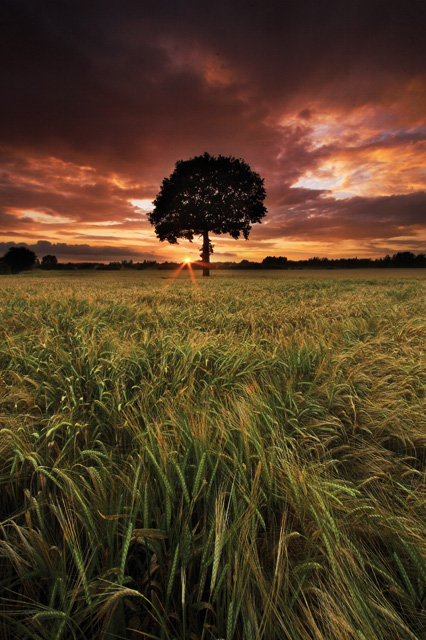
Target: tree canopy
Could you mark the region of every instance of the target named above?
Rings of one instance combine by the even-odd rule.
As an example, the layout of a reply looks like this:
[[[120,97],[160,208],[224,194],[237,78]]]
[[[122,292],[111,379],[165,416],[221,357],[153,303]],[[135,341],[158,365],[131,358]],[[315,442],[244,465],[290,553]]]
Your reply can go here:
[[[55,255],[48,254],[48,255],[43,256],[40,267],[43,269],[51,269],[55,267],[58,263],[58,261]]]
[[[31,268],[36,263],[36,254],[26,247],[22,246],[10,247],[2,259],[2,262],[9,266],[12,273],[17,273]]]
[[[209,257],[213,250],[209,237],[209,233],[219,234],[228,233],[236,239],[242,235],[247,240],[253,223],[260,223],[267,212],[263,202],[266,196],[263,179],[255,172],[243,160],[220,155],[216,157],[206,153],[185,161],[178,161],[170,177],[164,179],[159,193],[154,201],[154,209],[148,216],[150,222],[154,225],[157,237],[162,241],[166,240],[175,245],[180,237],[192,241],[195,236],[203,236],[203,245],[201,255],[204,267],[203,275],[209,275]]]

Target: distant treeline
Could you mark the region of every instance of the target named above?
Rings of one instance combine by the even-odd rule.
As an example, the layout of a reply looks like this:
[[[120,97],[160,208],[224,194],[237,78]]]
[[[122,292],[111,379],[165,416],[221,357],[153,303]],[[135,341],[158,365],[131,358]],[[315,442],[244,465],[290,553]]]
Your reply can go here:
[[[426,255],[422,253],[416,255],[410,251],[405,251],[379,258],[337,258],[315,257],[304,260],[290,260],[286,257],[280,256],[269,256],[259,262],[244,260],[237,262],[223,262],[211,263],[210,269],[260,270],[267,269],[341,269],[386,268],[426,268]],[[59,263],[56,259],[43,260],[37,265],[40,269],[51,270],[85,269],[108,270],[134,269],[139,270],[151,269],[166,270],[173,270],[179,267],[182,263],[172,262],[159,262],[151,260],[145,260],[141,262],[136,262],[124,260],[119,262],[99,263],[101,262]],[[192,269],[203,269],[199,263],[191,262]]]

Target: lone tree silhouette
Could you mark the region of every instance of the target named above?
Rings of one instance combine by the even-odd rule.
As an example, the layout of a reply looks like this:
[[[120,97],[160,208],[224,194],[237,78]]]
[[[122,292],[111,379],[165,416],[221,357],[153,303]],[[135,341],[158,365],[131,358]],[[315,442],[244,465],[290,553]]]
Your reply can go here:
[[[26,247],[19,246],[17,247],[10,247],[2,259],[3,263],[8,265],[12,273],[18,273],[29,269],[36,263],[36,254]]]
[[[169,178],[164,179],[159,193],[153,203],[154,209],[148,216],[150,222],[154,225],[157,237],[162,241],[166,240],[175,245],[180,237],[192,241],[194,235],[203,237],[201,256],[203,268],[203,276],[210,276],[210,258],[213,248],[209,238],[209,233],[219,234],[228,233],[235,239],[239,238],[241,233],[247,240],[253,223],[261,222],[267,211],[263,203],[266,196],[263,179],[246,164],[243,160],[220,155],[215,157],[206,153],[185,161],[181,160],[176,163],[175,169]]]

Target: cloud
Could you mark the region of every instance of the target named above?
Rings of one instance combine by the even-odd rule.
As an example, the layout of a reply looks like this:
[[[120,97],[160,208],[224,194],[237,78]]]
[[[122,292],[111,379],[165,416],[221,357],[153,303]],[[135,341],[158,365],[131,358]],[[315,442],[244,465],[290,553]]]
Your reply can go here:
[[[424,213],[426,209],[426,191],[405,195],[386,196],[374,198],[363,198],[357,197],[341,200],[326,198],[313,201],[308,206],[304,203],[282,209],[267,226],[253,227],[252,236],[258,240],[263,238],[324,239],[333,242],[340,240],[366,240],[376,238],[392,238],[416,236],[424,229]]]
[[[265,178],[269,224],[253,228],[249,248],[257,250],[256,237],[265,242],[280,237],[306,238],[315,232],[330,240],[396,238],[407,228],[407,237],[418,232],[421,222],[405,224],[407,204],[410,220],[416,196],[424,187],[425,128],[424,121],[426,51],[424,47],[425,11],[421,0],[404,3],[399,0],[361,0],[349,4],[338,0],[254,3],[219,1],[202,6],[193,0],[181,4],[160,0],[150,5],[125,0],[105,2],[40,3],[35,0],[4,0],[0,7],[4,29],[0,43],[0,53],[7,62],[0,70],[1,85],[8,93],[0,103],[0,225],[4,237],[28,240],[49,238],[55,245],[65,239],[124,245],[140,231],[144,246],[151,245],[151,253],[163,252],[148,222],[131,201],[152,200],[177,160],[206,152],[242,157]],[[388,222],[379,198],[385,198],[392,217]]]
[[[36,253],[37,257],[40,258],[48,254],[52,254],[62,261],[114,261],[126,259],[133,259],[134,261],[155,260],[160,256],[152,252],[123,247],[103,245],[92,246],[88,244],[51,243],[50,241],[44,241],[40,240],[33,244],[9,242],[0,242],[0,255],[3,255],[10,247],[19,246],[25,246]]]
[[[251,144],[260,145],[265,121],[272,115],[292,109],[292,104],[307,104],[296,112],[309,113],[311,102],[323,102],[348,109],[380,99],[390,90],[397,96],[401,89],[396,80],[408,81],[424,71],[423,34],[417,1],[403,6],[391,0],[384,9],[378,0],[345,7],[329,0],[319,4],[312,0],[295,5],[275,1],[250,5],[220,1],[200,11],[194,0],[188,0],[182,13],[162,0],[148,8],[129,2],[89,3],[78,1],[61,8],[50,2],[41,11],[37,2],[6,2],[8,32],[3,40],[5,86],[10,86],[8,99],[0,105],[5,117],[0,120],[2,139],[8,143],[29,146],[64,157],[86,157],[101,163],[114,160],[118,166],[138,161],[142,170],[175,161],[176,147],[185,156],[226,141],[247,151],[244,139],[250,132]]]
[[[214,257],[215,261],[217,258],[227,258],[225,259],[234,258],[238,258],[238,253],[230,252],[214,252]]]

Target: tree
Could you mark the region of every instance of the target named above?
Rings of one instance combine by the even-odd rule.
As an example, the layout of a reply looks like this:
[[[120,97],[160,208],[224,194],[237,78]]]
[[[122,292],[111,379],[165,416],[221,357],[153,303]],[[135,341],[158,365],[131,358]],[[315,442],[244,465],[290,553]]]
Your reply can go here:
[[[192,241],[194,236],[201,236],[203,240],[201,255],[203,267],[203,276],[210,276],[210,255],[214,250],[209,238],[209,233],[219,234],[228,233],[236,240],[242,234],[247,240],[253,223],[260,222],[267,212],[263,202],[266,196],[263,179],[256,173],[241,159],[221,156],[215,157],[206,153],[185,161],[178,161],[170,177],[164,179],[159,193],[154,201],[154,209],[148,216],[150,222],[154,225],[157,237],[162,241],[166,240],[175,245],[180,237]]]
[[[268,256],[262,260],[262,264],[263,268],[272,269],[281,269],[288,268],[288,261],[287,257],[280,256],[278,257],[272,256]]]
[[[403,252],[399,252],[393,255],[392,260],[393,266],[402,267],[407,267],[414,266],[416,255],[408,250]]]
[[[43,256],[41,263],[41,268],[44,269],[51,269],[55,267],[56,267],[58,262],[56,256],[50,254]]]
[[[30,269],[36,263],[36,254],[26,247],[20,246],[16,247],[10,247],[2,259],[3,262],[9,266],[12,273],[18,273],[18,272]]]

